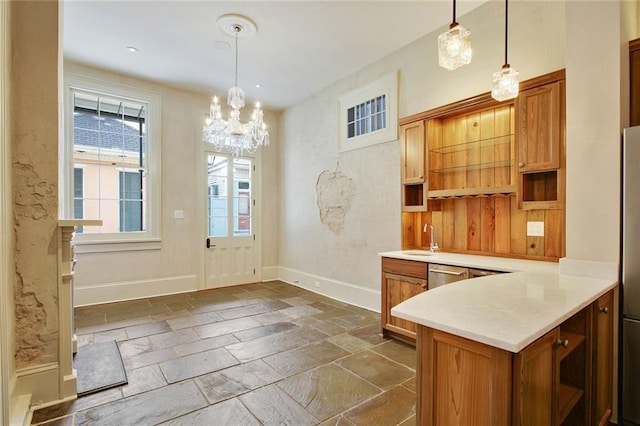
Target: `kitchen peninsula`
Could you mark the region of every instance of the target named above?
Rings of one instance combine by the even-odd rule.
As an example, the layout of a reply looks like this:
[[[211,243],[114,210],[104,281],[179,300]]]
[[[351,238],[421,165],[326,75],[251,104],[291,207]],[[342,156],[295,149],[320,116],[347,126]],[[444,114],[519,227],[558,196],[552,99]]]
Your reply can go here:
[[[453,424],[503,425],[516,424],[605,424],[611,415],[612,385],[612,364],[613,290],[618,283],[608,280],[560,274],[556,271],[536,271],[529,270],[460,281],[418,294],[391,309],[391,315],[416,323],[418,361],[417,378],[417,424],[426,425]]]

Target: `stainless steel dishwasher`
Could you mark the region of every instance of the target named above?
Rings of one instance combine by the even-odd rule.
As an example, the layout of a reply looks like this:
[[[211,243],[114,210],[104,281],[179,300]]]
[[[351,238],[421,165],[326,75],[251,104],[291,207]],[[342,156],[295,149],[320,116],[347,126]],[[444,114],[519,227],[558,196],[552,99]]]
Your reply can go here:
[[[428,288],[432,289],[442,285],[448,284],[469,278],[469,269],[465,267],[461,267],[436,264],[429,264],[428,269]]]

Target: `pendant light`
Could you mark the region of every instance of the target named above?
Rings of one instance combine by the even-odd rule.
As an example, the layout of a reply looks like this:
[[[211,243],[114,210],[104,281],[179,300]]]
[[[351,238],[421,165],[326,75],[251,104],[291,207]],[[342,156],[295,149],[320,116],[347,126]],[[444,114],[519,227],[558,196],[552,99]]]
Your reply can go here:
[[[471,31],[456,22],[456,0],[453,0],[453,20],[449,27],[449,30],[439,35],[438,40],[438,45],[439,65],[444,68],[449,70],[453,70],[470,63],[472,58],[471,39]]]
[[[492,97],[498,101],[503,101],[512,99],[518,96],[519,84],[517,77],[520,73],[511,67],[507,58],[508,34],[508,0],[505,0],[505,60],[504,64],[500,70],[493,73],[492,84],[492,89],[491,93]]]

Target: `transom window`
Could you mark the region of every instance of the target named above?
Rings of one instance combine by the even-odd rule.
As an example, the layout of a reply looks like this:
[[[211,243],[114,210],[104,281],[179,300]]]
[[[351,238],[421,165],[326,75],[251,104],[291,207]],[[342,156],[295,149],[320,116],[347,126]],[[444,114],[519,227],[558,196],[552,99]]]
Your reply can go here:
[[[381,95],[352,107],[347,109],[348,138],[362,135],[386,128],[386,95]]]

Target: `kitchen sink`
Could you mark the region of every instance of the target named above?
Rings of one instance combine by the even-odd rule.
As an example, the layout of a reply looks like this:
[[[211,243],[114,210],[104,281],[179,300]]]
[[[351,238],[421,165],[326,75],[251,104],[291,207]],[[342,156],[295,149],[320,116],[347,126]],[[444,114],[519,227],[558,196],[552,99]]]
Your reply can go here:
[[[430,256],[435,254],[436,253],[426,250],[407,250],[409,251],[404,251],[403,254],[411,255],[424,256]]]

